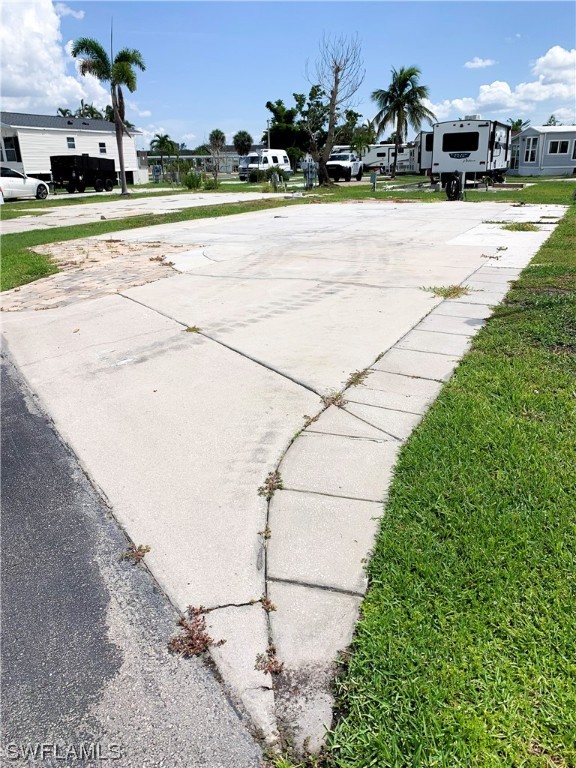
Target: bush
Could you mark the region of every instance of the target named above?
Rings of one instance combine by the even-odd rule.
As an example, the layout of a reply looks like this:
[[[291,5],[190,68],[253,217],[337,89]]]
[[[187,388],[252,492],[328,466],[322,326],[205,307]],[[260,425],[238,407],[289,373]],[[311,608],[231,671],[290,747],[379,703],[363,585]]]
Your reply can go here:
[[[182,181],[183,186],[190,190],[197,190],[201,188],[202,181],[201,175],[193,171],[190,171],[183,176]]]
[[[207,179],[204,183],[204,189],[209,191],[218,189],[219,184],[217,180],[213,179]]]

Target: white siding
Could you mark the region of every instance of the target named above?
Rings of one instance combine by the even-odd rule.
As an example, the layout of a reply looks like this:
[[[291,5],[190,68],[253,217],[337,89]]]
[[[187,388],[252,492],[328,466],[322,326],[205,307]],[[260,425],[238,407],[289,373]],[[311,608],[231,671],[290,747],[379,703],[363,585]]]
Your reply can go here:
[[[119,169],[119,161],[115,134],[113,129],[109,132],[48,129],[18,128],[17,130],[24,169],[28,175],[43,174],[50,174],[50,155],[75,155],[86,154],[96,157],[103,157],[114,159],[117,172]],[[134,138],[123,136],[125,171],[138,171],[138,165]],[[75,141],[75,149],[69,149],[67,143],[67,137],[73,137]],[[99,149],[99,145],[102,141],[106,144],[106,153],[101,155]]]

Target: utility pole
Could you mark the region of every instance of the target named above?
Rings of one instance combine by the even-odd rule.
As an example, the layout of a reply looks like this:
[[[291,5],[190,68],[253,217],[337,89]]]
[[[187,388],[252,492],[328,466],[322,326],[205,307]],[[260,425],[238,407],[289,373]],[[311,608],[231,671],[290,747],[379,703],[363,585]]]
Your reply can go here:
[[[267,123],[267,148],[270,149],[270,121],[268,118]]]

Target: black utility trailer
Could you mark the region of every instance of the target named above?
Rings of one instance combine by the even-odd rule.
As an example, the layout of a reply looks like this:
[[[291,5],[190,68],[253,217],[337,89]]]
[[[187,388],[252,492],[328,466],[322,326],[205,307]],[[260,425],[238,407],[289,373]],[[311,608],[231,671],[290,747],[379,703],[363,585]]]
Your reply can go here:
[[[116,183],[116,173],[114,159],[95,157],[84,155],[63,155],[50,157],[52,177],[55,189],[59,187],[65,187],[70,194],[75,191],[84,192],[87,186],[93,186],[96,192],[111,191]]]

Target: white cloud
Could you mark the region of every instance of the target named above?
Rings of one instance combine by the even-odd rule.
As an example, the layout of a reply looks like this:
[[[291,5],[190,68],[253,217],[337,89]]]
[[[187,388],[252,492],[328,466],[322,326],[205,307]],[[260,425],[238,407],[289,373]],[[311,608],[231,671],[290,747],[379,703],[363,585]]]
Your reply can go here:
[[[183,133],[181,138],[186,142],[196,140],[196,134],[192,133],[185,133],[184,135]]]
[[[85,13],[83,10],[79,11],[76,11],[71,8],[63,3],[58,2],[54,5],[54,9],[57,15],[60,17],[69,15],[75,18],[80,20],[84,18]]]
[[[492,66],[497,62],[491,59],[482,59],[476,56],[471,60],[466,62],[464,65],[465,68],[474,69],[484,68]]]
[[[448,99],[436,104],[428,103],[429,108],[437,115],[439,120],[462,115],[479,113],[485,115],[504,113],[521,115],[528,118],[536,112],[549,111],[556,114],[573,115],[576,95],[576,49],[569,51],[558,46],[554,46],[532,64],[531,70],[536,79],[512,86],[506,81],[497,80],[480,86],[476,97]]]
[[[100,107],[109,102],[107,90],[94,78],[75,76],[68,73],[69,68],[74,71],[69,53],[63,47],[59,16],[50,0],[21,0],[21,2],[8,2],[3,4],[3,21],[0,31],[0,58],[2,109],[9,111],[55,113],[58,107],[77,108],[82,100]]]
[[[127,106],[139,117],[150,117],[152,113],[150,110],[141,110],[138,106],[136,102],[132,101],[127,101]]]

